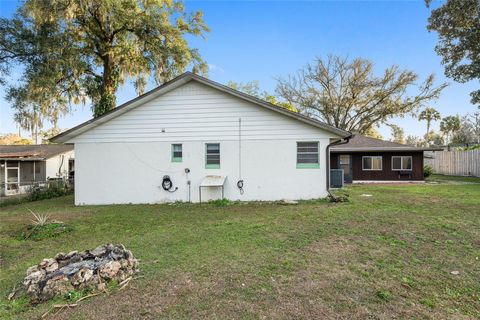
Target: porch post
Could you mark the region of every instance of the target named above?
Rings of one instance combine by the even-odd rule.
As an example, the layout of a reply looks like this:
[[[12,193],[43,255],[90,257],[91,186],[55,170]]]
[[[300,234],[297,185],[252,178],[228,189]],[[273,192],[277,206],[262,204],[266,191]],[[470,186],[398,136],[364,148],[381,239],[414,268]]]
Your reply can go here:
[[[33,182],[37,181],[36,180],[36,171],[35,173],[36,169],[36,161],[33,161]]]
[[[4,182],[5,190],[5,194],[6,196],[7,188],[7,160],[4,160]]]

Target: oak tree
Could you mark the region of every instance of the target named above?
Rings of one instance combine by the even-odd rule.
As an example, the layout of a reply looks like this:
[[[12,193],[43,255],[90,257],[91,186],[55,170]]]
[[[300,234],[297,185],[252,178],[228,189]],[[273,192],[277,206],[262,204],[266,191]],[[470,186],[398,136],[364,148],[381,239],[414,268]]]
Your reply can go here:
[[[395,65],[388,68],[379,76],[374,73],[373,64],[370,60],[358,58],[351,60],[338,56],[330,56],[326,59],[319,58],[313,63],[309,64],[297,73],[286,78],[279,78],[276,90],[277,94],[304,114],[318,119],[338,128],[363,134],[369,131],[373,127],[386,123],[391,118],[404,116],[417,110],[432,100],[438,98],[446,83],[434,87],[434,76],[430,75],[423,83],[418,83],[418,75],[411,71],[401,69]]]
[[[162,83],[181,73],[187,68],[191,67],[193,72],[206,72],[206,66],[197,49],[190,47],[187,40],[188,36],[203,36],[208,30],[201,11],[187,12],[181,1],[166,0],[26,0],[11,19],[0,19],[0,71],[5,82],[10,68],[16,65],[23,67],[24,73],[18,92],[27,91],[23,96],[26,103],[46,104],[41,99],[47,97],[48,102],[56,101],[63,106],[68,103],[89,99],[92,103],[93,115],[97,117],[113,109],[116,105],[116,92],[126,80],[132,81],[138,93],[142,93],[150,79]],[[22,95],[11,93],[11,99],[21,105]],[[30,93],[33,88],[34,94]]]
[[[445,75],[458,82],[463,83],[480,78],[480,0],[447,0],[442,3],[442,5],[432,10],[431,14],[428,20],[427,30],[438,32],[439,40],[434,50],[442,57],[442,63],[445,67]],[[480,89],[471,93],[472,103],[480,105]],[[431,5],[432,0],[426,0],[427,6]]]

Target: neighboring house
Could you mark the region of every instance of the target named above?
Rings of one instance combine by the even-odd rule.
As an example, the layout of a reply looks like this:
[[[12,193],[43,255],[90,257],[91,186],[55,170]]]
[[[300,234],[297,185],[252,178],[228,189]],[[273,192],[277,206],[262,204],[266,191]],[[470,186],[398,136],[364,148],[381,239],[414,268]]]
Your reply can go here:
[[[0,196],[7,196],[25,193],[32,185],[40,184],[52,179],[68,178],[69,172],[74,171],[74,155],[73,146],[69,145],[0,145]]]
[[[349,137],[350,133],[289,111],[194,74],[186,73],[169,82],[120,106],[104,115],[86,122],[55,137],[51,141],[75,145],[75,204],[153,203],[173,201],[205,201],[224,197],[233,200],[267,200],[320,198],[327,195],[328,166],[327,147],[330,143]]]
[[[411,146],[402,144],[368,137],[357,134],[350,138],[348,143],[332,146],[330,150],[330,165],[332,169],[343,169],[345,183],[382,182],[424,181],[423,166],[424,151],[442,150],[437,148],[427,148]]]

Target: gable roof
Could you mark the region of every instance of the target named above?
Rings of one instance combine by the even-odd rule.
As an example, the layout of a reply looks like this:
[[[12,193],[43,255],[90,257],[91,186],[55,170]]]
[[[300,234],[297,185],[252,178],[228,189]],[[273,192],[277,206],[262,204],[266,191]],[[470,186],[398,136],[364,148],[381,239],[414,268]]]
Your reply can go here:
[[[52,157],[63,153],[68,152],[73,150],[73,145],[0,145],[0,159],[5,160],[45,160]]]
[[[262,107],[282,114],[334,134],[342,138],[346,138],[351,136],[350,132],[339,129],[322,122],[278,106],[218,83],[190,72],[186,72],[181,75],[150,91],[119,106],[99,117],[94,118],[63,132],[49,140],[56,143],[65,142],[74,137],[114,118],[136,107],[162,95],[178,87],[191,81],[195,81],[234,96]]]
[[[377,151],[419,151],[435,151],[443,149],[428,147],[419,147],[378,139],[365,136],[358,134],[356,134],[350,138],[348,143],[343,144],[334,146],[330,149],[332,153],[347,152]]]

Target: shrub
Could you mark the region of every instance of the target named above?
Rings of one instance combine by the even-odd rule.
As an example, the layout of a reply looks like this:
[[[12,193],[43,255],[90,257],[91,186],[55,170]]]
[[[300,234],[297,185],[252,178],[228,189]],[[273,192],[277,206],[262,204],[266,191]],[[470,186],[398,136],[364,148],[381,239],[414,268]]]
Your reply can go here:
[[[425,165],[424,168],[424,177],[428,177],[432,175],[434,172],[434,171],[432,167],[428,165]]]
[[[73,190],[67,186],[69,185],[62,181],[53,181],[48,183],[46,187],[40,186],[35,186],[31,188],[27,197],[25,198],[29,201],[34,201],[53,198],[70,194]]]
[[[33,216],[35,218],[32,220],[32,224],[35,226],[43,226],[48,223],[49,218],[49,214],[45,214],[43,215],[36,213],[31,210],[27,208]]]

